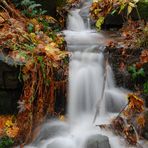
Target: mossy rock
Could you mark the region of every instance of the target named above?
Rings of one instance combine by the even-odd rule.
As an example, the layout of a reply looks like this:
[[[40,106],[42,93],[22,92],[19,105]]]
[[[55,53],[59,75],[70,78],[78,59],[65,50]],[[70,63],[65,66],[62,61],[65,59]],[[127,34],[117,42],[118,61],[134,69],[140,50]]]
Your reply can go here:
[[[66,5],[66,0],[56,0],[56,6],[61,7],[65,5]]]
[[[133,14],[131,14],[133,19],[135,20],[139,19],[138,12],[140,15],[141,19],[143,19],[147,21],[148,21],[148,0],[139,0],[141,1],[137,3],[138,13],[137,12],[135,8],[132,13]]]

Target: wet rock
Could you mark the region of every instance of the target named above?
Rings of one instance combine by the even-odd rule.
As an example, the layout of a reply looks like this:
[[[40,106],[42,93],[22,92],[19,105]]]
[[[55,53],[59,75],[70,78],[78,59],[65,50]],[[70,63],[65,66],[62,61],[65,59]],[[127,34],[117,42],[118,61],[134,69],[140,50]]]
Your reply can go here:
[[[102,27],[105,29],[114,28],[121,28],[124,22],[123,17],[120,15],[115,14],[117,15],[112,15],[111,14],[107,15],[107,17],[105,19],[104,23]]]
[[[148,111],[146,111],[144,115],[145,117],[145,126],[142,134],[144,138],[148,140]]]
[[[9,65],[4,62],[0,61],[0,114],[11,114],[17,113],[17,102],[21,94],[22,89],[22,85],[19,81],[18,79],[19,73],[19,68],[14,67]]]
[[[68,130],[67,124],[65,124],[62,122],[58,122],[54,121],[56,122],[48,122],[42,125],[43,126],[38,129],[37,130],[35,133],[35,138],[33,143],[34,145],[38,145],[40,142],[48,139],[53,137],[57,135],[60,135],[64,133],[67,133],[67,128]]]
[[[43,10],[47,10],[47,14],[52,16],[55,17],[56,15],[56,1],[54,0],[35,0],[36,2],[42,5],[42,8]]]
[[[137,3],[137,8],[140,15],[141,19],[143,19],[147,21],[148,21],[148,12],[147,14],[148,6],[148,1],[144,0],[140,0],[138,4]],[[134,9],[134,10],[131,15],[132,15],[132,18],[138,20],[139,18],[138,14],[137,13],[136,9]]]
[[[111,148],[109,142],[109,140],[107,136],[101,135],[97,134],[99,135],[94,135],[89,138],[88,139],[86,144],[86,148]]]

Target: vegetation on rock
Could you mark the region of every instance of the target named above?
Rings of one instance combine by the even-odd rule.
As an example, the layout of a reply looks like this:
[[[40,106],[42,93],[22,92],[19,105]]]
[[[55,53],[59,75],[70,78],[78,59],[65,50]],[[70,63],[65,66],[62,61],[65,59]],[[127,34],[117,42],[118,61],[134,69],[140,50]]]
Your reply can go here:
[[[30,140],[33,128],[39,124],[45,119],[47,115],[55,115],[55,90],[61,89],[65,92],[67,80],[67,75],[68,65],[67,67],[69,53],[65,51],[65,42],[62,34],[58,33],[59,29],[55,28],[58,23],[55,19],[49,16],[43,15],[43,11],[36,11],[36,9],[39,5],[34,3],[34,1],[22,1],[21,6],[25,6],[24,11],[20,12],[19,10],[15,8],[13,4],[4,0],[5,1],[0,1],[1,10],[0,13],[0,52],[5,55],[5,61],[9,57],[13,60],[15,65],[21,65],[20,76],[20,80],[22,80],[24,85],[22,94],[18,102],[19,113],[15,118],[15,122],[10,119],[4,121],[3,125],[0,130],[2,130],[1,135],[16,138],[17,136],[17,142],[25,143]],[[32,11],[29,14],[28,11]],[[2,128],[6,125],[6,128]],[[22,13],[25,15],[23,17]]]

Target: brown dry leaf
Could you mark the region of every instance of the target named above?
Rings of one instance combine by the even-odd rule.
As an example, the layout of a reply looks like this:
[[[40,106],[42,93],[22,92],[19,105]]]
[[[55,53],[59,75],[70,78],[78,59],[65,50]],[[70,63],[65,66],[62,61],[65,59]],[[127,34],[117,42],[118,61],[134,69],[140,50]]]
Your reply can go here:
[[[136,119],[136,123],[137,121],[138,126],[143,127],[145,126],[145,119],[144,115],[140,115],[142,116],[138,116]]]
[[[12,127],[7,129],[6,132],[7,136],[13,138],[14,138],[18,135],[19,129],[17,126],[12,126]]]
[[[148,63],[148,49],[146,49],[142,51],[140,58],[140,62],[144,64],[144,63]]]
[[[135,110],[140,113],[144,111],[144,101],[140,98],[133,94],[129,94],[128,96],[129,104],[129,108]]]
[[[0,24],[4,22],[5,22],[5,20],[9,19],[9,17],[7,13],[5,12],[0,12]]]
[[[128,125],[124,130],[124,132],[125,138],[128,143],[132,145],[136,145],[137,143],[137,136],[135,131],[132,125]]]
[[[60,60],[59,53],[60,55],[60,50],[57,48],[52,47],[55,45],[52,46],[48,45],[45,47],[45,51],[48,57],[56,61]]]
[[[33,60],[29,60],[29,62],[28,60],[22,70],[24,74],[27,74],[32,68],[33,70],[34,64],[32,61]]]
[[[124,70],[125,72],[126,66],[124,62],[123,62],[121,62],[119,66],[119,70],[123,72]]]

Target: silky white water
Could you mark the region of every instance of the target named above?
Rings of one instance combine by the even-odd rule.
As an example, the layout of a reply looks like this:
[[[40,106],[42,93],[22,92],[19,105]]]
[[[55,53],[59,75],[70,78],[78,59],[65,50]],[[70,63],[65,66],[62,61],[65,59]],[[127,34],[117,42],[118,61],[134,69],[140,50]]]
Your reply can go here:
[[[67,118],[65,122],[57,121],[48,121],[43,125],[39,134],[33,143],[27,148],[85,148],[85,143],[88,137],[92,135],[99,134],[105,135],[109,137],[109,141],[112,148],[125,148],[122,139],[115,136],[111,133],[102,130],[94,125],[103,124],[110,122],[113,116],[116,113],[120,112],[127,102],[126,101],[126,94],[123,90],[116,88],[114,82],[113,77],[113,73],[111,68],[108,64],[105,71],[105,61],[103,51],[104,47],[103,44],[105,40],[104,36],[100,33],[95,32],[95,31],[90,29],[89,21],[85,22],[88,17],[88,7],[90,4],[88,0],[86,3],[84,2],[81,9],[71,10],[70,14],[69,14],[67,26],[68,26],[68,30],[63,31],[68,45],[68,50],[72,51],[72,55],[70,59],[69,70],[69,85],[68,89],[69,95],[68,100],[68,107]],[[106,72],[107,76],[105,84],[105,91],[102,99],[102,94],[104,82],[104,74]],[[94,117],[97,109],[97,116],[94,124],[93,122]],[[80,15],[83,14],[84,18]]]

